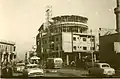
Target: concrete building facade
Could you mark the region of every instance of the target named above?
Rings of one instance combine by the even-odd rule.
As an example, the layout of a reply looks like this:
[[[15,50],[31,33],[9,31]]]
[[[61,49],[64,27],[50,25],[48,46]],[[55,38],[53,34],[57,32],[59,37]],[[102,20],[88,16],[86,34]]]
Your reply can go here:
[[[60,16],[54,17],[52,18],[53,22],[51,22],[51,24],[49,28],[50,32],[49,38],[50,42],[48,43],[48,38],[46,30],[42,29],[44,28],[44,24],[43,23],[39,29],[39,32],[37,36],[36,37],[37,52],[38,54],[41,58],[44,57],[44,58],[47,57],[59,57],[63,58],[64,62],[66,62],[68,66],[69,65],[71,61],[77,61],[78,59],[82,59],[82,57],[85,57],[87,55],[91,55],[91,51],[94,51],[95,49],[95,36],[87,32],[88,31],[88,27],[87,24],[88,18],[80,16],[74,15],[63,15],[65,16]],[[49,43],[50,43],[50,48],[48,48]],[[50,52],[48,52],[48,49],[50,49]]]
[[[0,40],[0,65],[2,61],[3,62],[7,59],[8,62],[10,62],[16,58],[16,54],[15,49],[16,48],[15,43],[10,41]],[[6,57],[7,57],[7,58],[6,59]]]
[[[109,63],[112,67],[117,68],[119,68],[120,66],[120,60],[119,62],[120,58],[120,51],[116,51],[115,48],[115,42],[120,43],[120,33],[116,33],[114,34],[107,35],[103,36],[100,36],[100,61]],[[116,49],[120,49],[120,48],[118,48]],[[120,47],[120,45],[118,46]]]
[[[116,16],[116,29],[117,33],[107,35],[101,36],[100,37],[100,61],[103,61],[109,63],[112,67],[116,68],[120,68],[120,0],[116,0],[117,5],[115,9],[114,8],[114,12]]]

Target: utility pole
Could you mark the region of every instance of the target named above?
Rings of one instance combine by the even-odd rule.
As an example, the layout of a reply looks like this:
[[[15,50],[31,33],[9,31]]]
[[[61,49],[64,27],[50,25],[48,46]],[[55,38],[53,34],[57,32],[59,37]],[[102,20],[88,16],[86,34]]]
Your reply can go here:
[[[43,49],[42,40],[42,29],[40,33],[39,32],[40,36],[40,51],[42,59],[42,66],[43,64],[44,58],[43,54],[43,50],[41,49]]]
[[[25,54],[25,67],[27,64],[27,51]]]
[[[58,57],[60,58],[61,57],[60,52],[60,44],[58,44]]]
[[[92,39],[92,29],[90,30],[91,34],[91,50],[92,62],[92,66],[94,66],[94,58],[93,49],[92,45],[93,47],[92,41],[93,37]]]
[[[47,52],[48,58],[51,52],[51,40],[50,42],[51,38],[50,25],[50,20],[52,15],[51,11],[53,10],[51,10],[52,6],[47,6],[46,15],[46,22],[45,27],[47,31],[47,41],[48,47],[47,48]]]

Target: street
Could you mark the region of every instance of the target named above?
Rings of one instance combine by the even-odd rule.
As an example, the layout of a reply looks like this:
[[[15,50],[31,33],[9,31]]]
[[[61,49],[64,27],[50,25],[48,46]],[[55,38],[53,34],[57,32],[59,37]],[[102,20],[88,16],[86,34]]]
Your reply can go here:
[[[67,77],[65,78],[70,77],[76,77],[89,78],[98,78],[98,77],[89,75],[87,70],[85,70],[81,68],[77,69],[79,68],[72,68],[74,69],[68,68],[64,68],[60,69],[45,69],[45,76],[43,77]],[[23,78],[22,73],[13,73],[13,77],[18,78]],[[116,70],[116,74],[111,78],[120,78],[120,71],[118,70]],[[1,72],[0,73],[1,76]],[[1,71],[1,68],[0,70]],[[100,78],[101,77],[99,77],[99,78]]]
[[[89,75],[87,70],[81,69],[72,69],[68,68],[70,69],[65,68],[67,69],[64,68],[62,69],[46,69],[45,72],[45,76],[43,77],[67,77],[65,78],[70,77],[75,77],[88,78],[98,78],[98,77],[94,76],[91,76]],[[17,78],[21,78],[22,77],[22,73],[14,73],[13,76]],[[115,75],[111,78],[120,78],[120,72],[117,72],[116,75]],[[101,78],[100,76],[99,79],[100,78]]]

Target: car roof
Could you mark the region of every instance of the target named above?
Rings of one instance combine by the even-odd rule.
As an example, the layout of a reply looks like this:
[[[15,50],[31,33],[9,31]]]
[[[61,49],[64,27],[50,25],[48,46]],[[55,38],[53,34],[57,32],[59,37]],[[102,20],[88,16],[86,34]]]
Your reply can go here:
[[[107,63],[97,63],[95,64],[104,65],[110,65]]]
[[[61,60],[63,58],[46,58],[49,59],[60,59]]]
[[[25,65],[25,63],[17,63],[17,65]]]
[[[39,66],[36,64],[27,64],[27,66]]]

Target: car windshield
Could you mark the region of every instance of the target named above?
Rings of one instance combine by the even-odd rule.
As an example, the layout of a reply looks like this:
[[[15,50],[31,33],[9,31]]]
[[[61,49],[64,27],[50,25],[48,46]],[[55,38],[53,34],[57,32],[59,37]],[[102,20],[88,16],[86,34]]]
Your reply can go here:
[[[55,62],[61,63],[63,61],[59,60],[55,60]]]
[[[111,67],[108,65],[102,65],[102,67]]]
[[[38,66],[27,66],[27,68],[38,68]]]
[[[17,64],[17,66],[25,66],[25,64]]]

